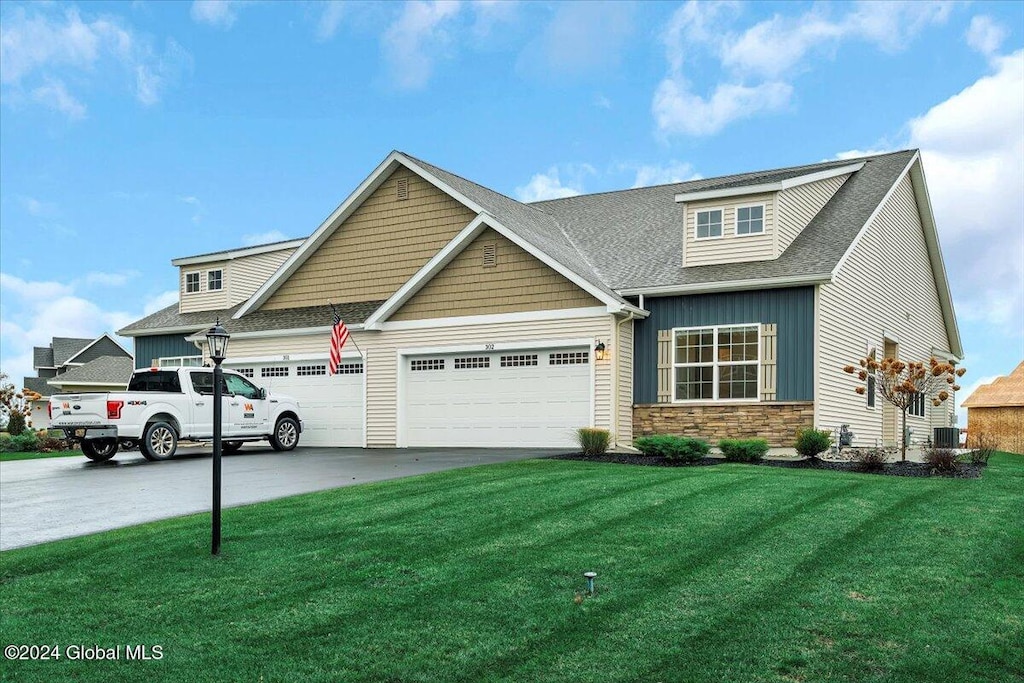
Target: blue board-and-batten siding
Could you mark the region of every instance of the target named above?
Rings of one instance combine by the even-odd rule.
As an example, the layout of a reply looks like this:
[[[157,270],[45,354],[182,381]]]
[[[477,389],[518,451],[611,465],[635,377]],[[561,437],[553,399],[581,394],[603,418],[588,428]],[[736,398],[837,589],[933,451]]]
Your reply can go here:
[[[657,402],[657,332],[668,328],[751,323],[775,323],[777,327],[777,401],[813,400],[814,324],[814,287],[801,287],[740,292],[645,298],[644,307],[651,312],[651,316],[636,323],[634,345],[634,403],[639,404],[652,404]]]
[[[185,334],[179,334],[144,336],[135,338],[135,368],[149,368],[153,359],[164,357],[197,356],[201,353],[192,342],[186,341]]]

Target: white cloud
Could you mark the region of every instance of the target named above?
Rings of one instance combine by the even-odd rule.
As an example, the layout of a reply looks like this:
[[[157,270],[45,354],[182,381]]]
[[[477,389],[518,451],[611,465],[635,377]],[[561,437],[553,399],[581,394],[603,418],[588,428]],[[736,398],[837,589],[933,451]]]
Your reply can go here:
[[[324,41],[328,40],[335,35],[343,17],[345,12],[345,3],[341,0],[331,0],[326,3],[318,21],[315,33],[317,40]]]
[[[557,4],[553,18],[523,50],[517,64],[519,70],[534,76],[548,78],[559,75],[578,76],[592,75],[605,76],[608,70],[618,66],[626,44],[633,32],[633,5],[612,2],[592,3],[569,2]]]
[[[523,202],[531,202],[575,196],[583,193],[583,176],[595,174],[593,167],[584,164],[580,165],[566,165],[565,169],[572,179],[563,184],[558,167],[552,167],[545,173],[535,174],[527,184],[516,188],[515,192],[518,199]]]
[[[663,36],[669,72],[654,92],[652,111],[659,131],[664,134],[709,135],[717,133],[731,122],[782,109],[788,105],[793,92],[790,79],[806,67],[810,56],[831,56],[843,41],[863,40],[886,52],[894,52],[904,48],[919,33],[930,25],[945,22],[951,10],[951,3],[897,2],[861,2],[837,19],[830,16],[836,5],[816,4],[802,14],[791,16],[777,15],[743,30],[732,28],[743,6],[727,2],[698,2],[691,0],[673,13]],[[717,60],[722,72],[708,96],[696,93],[687,73],[694,70],[692,63],[707,55]]]
[[[112,74],[121,73],[141,103],[149,105],[159,100],[161,90],[191,64],[191,57],[171,39],[162,53],[155,50],[146,37],[138,34],[115,18],[84,19],[75,7],[58,12],[52,5],[36,4],[28,8],[19,7],[10,12],[0,27],[0,79],[8,102],[32,102],[58,111],[75,120],[86,116],[87,108],[80,95],[70,92],[66,83],[73,82],[83,88]],[[113,70],[106,68],[109,63],[117,66]]]
[[[30,215],[37,218],[50,218],[58,215],[58,210],[55,204],[36,199],[35,197],[20,197],[21,203],[26,212]]]
[[[205,211],[201,201],[196,196],[179,196],[179,201],[193,207],[193,214],[191,220],[193,224],[199,224],[205,214]]]
[[[401,15],[387,29],[382,39],[382,44],[394,84],[401,89],[416,89],[424,87],[429,80],[433,69],[433,62],[446,50],[452,39],[448,25],[460,12],[460,3],[456,0],[437,0],[430,2],[411,0],[404,5]]]
[[[610,99],[601,93],[597,93],[594,98],[594,106],[602,109],[609,110],[612,108],[612,103]]]
[[[874,149],[864,150],[854,149],[841,152],[836,154],[836,158],[841,160],[859,158],[887,153],[894,150],[888,149]]]
[[[250,234],[247,234],[242,237],[242,242],[244,246],[253,246],[288,240],[289,239],[283,232],[276,230],[266,232]]]
[[[1008,30],[1003,26],[995,22],[991,17],[983,15],[973,17],[965,36],[968,45],[973,49],[986,56],[992,56],[997,52],[1009,34]]]
[[[84,291],[91,287],[107,288],[127,283],[132,277],[131,272],[123,276],[92,273],[69,282],[26,280],[7,273],[0,273],[0,301],[4,302],[0,316],[0,367],[19,388],[23,377],[35,375],[32,365],[32,347],[48,345],[54,336],[93,338],[107,332],[112,333],[128,324],[177,300],[177,291],[164,292],[146,301],[142,311],[129,312],[116,310],[109,310],[98,304]],[[115,337],[127,350],[133,347],[130,339]]]
[[[665,165],[642,165],[634,167],[636,174],[632,187],[636,188],[682,182],[702,178],[700,174],[695,172],[691,164],[683,162],[672,161]]]
[[[59,81],[49,81],[31,91],[31,99],[37,103],[65,114],[72,120],[80,120],[86,116],[86,106],[69,94],[64,84]]]
[[[192,19],[198,23],[225,29],[229,29],[237,19],[237,7],[240,5],[232,0],[194,0],[190,12]]]
[[[677,78],[667,78],[660,83],[655,93],[652,108],[657,126],[664,133],[681,133],[694,136],[709,135],[716,133],[732,122],[751,117],[763,111],[777,111],[787,106],[792,92],[792,86],[782,82],[765,82],[753,87],[731,83],[720,83],[708,99],[690,91],[688,82]]]

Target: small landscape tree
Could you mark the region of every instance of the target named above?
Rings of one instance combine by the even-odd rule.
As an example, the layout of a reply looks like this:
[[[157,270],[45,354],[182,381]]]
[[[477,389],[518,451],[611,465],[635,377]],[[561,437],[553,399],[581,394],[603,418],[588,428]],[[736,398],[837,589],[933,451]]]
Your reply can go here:
[[[31,405],[23,393],[17,392],[14,385],[10,382],[8,376],[0,371],[0,422],[12,436],[21,434],[25,430],[27,419],[31,413]]]
[[[908,410],[917,400],[931,400],[934,407],[951,398],[952,393],[960,389],[956,379],[966,374],[966,368],[957,368],[951,363],[932,358],[927,363],[917,362],[906,362],[887,357],[879,361],[872,357],[859,359],[860,371],[853,365],[844,366],[844,372],[856,375],[864,383],[854,388],[857,394],[864,395],[867,391],[867,379],[872,378],[877,396],[900,410],[902,417],[901,458],[906,461],[906,419]]]

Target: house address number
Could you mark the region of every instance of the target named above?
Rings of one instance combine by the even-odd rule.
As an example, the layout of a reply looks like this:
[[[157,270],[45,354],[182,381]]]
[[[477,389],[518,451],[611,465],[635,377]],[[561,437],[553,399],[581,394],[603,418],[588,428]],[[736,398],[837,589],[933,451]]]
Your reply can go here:
[[[487,343],[485,344],[484,345],[484,349],[487,350],[494,350],[495,346],[493,343]]]

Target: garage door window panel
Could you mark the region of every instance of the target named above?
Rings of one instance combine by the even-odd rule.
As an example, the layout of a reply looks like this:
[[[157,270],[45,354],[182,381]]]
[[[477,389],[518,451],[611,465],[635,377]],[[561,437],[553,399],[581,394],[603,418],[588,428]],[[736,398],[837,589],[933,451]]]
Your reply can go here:
[[[411,361],[410,370],[414,372],[445,370],[445,359],[418,359]]]
[[[490,367],[490,357],[466,357],[458,358],[458,357],[454,359],[453,365],[455,370],[476,369],[486,369]]]
[[[341,363],[336,366],[336,374],[363,374],[363,363]]]
[[[261,378],[284,377],[289,377],[289,366],[270,366],[261,368]]]
[[[522,355],[509,355],[500,357],[500,367],[504,368],[509,367],[538,366],[538,354],[524,354]]]
[[[319,365],[300,365],[296,367],[296,376],[312,376],[327,375],[327,368],[326,364],[321,364]]]

